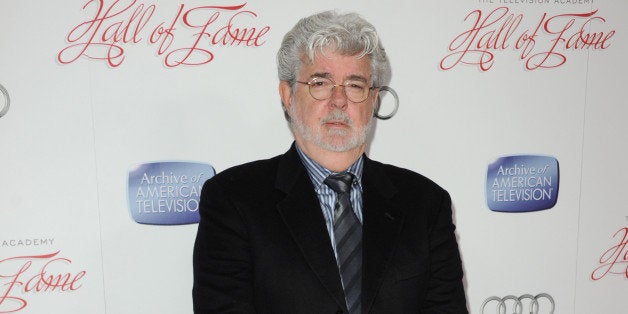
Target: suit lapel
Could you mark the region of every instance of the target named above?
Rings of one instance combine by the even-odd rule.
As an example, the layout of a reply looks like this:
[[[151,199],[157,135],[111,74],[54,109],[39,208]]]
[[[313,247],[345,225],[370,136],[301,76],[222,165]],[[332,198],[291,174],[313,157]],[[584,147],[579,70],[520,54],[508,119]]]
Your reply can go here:
[[[339,306],[346,309],[342,287],[338,270],[318,198],[315,193],[310,179],[293,146],[283,157],[279,165],[276,183],[276,187],[287,195],[277,205],[277,209],[295,242],[299,247],[308,264],[318,278],[321,283],[334,299]]]
[[[403,224],[404,214],[399,208],[399,204],[395,204],[391,199],[396,192],[395,187],[383,171],[381,166],[366,158],[364,163],[363,184],[363,269],[363,312],[368,312],[382,283],[383,276],[389,266],[389,261],[397,246],[399,233]]]

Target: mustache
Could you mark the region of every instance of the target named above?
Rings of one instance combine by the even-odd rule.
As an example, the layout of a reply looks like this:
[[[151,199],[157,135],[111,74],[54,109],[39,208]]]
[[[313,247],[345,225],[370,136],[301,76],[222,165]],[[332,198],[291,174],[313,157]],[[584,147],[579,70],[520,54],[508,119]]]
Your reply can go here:
[[[338,110],[336,111],[330,112],[327,116],[322,119],[321,122],[322,124],[330,122],[337,122],[339,121],[346,124],[350,126],[353,126],[353,121],[346,112]]]

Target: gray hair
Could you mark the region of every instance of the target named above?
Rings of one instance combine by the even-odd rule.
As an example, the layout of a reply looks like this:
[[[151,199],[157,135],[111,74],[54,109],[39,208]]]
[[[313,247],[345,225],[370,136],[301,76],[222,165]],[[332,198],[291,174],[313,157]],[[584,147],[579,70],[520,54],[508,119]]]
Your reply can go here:
[[[300,69],[303,56],[307,56],[312,63],[315,53],[322,52],[324,48],[335,45],[335,52],[344,56],[369,57],[371,62],[371,73],[374,86],[378,87],[389,84],[391,76],[391,67],[383,47],[374,26],[356,13],[340,14],[334,11],[325,11],[302,19],[285,35],[277,55],[279,80],[288,82],[294,87],[296,76]]]

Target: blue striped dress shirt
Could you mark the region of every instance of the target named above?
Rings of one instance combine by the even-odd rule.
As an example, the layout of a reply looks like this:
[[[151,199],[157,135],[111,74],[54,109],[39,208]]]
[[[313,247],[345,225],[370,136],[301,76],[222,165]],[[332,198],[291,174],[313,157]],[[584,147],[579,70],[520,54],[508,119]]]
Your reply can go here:
[[[328,176],[334,173],[320,165],[310,158],[300,149],[298,145],[295,145],[300,158],[306,169],[313,184],[314,188],[319,200],[335,256],[337,257],[333,224],[334,210],[334,205],[337,197],[336,193],[323,182]],[[361,182],[363,167],[363,156],[359,156],[361,157],[345,171],[352,173],[355,177],[351,190],[351,201],[353,209],[361,224],[362,222],[362,186]]]

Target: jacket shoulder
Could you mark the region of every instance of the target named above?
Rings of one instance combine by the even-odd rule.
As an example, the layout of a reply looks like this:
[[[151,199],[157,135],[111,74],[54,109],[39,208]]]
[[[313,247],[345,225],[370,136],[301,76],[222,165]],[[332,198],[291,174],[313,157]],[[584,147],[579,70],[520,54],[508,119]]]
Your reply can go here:
[[[253,161],[231,167],[218,173],[214,176],[206,181],[205,185],[217,184],[226,187],[235,185],[243,189],[250,185],[261,186],[267,183],[274,181],[277,171],[277,169],[281,155],[266,159]]]
[[[447,193],[442,187],[432,180],[423,175],[412,170],[388,164],[382,163],[377,161],[369,160],[368,166],[373,172],[378,173],[383,177],[387,178],[396,188],[402,191],[410,189],[415,191],[419,190],[420,191],[436,193]]]

